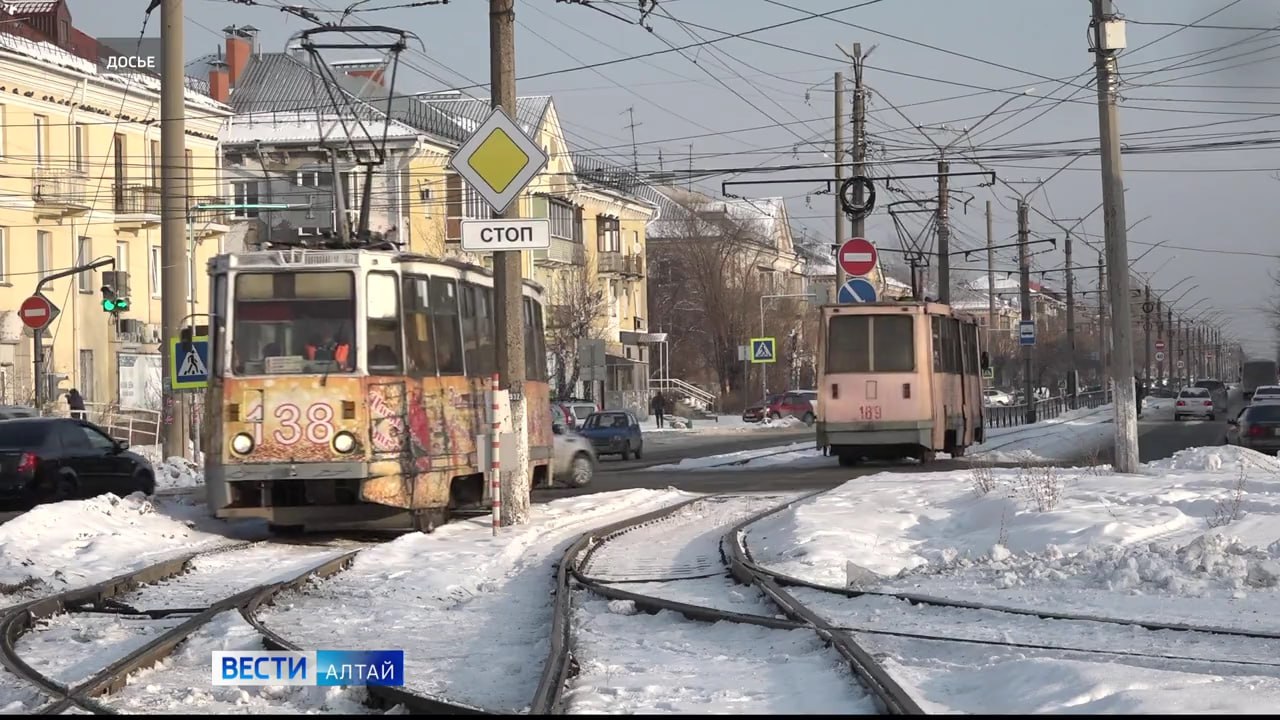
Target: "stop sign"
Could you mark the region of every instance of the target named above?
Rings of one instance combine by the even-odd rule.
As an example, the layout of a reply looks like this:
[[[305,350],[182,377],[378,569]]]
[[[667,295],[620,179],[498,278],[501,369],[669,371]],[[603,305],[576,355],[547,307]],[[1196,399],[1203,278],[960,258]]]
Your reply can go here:
[[[34,330],[39,330],[48,326],[54,317],[55,310],[51,302],[46,298],[40,295],[34,295],[24,300],[20,307],[18,314],[26,326]]]
[[[875,268],[877,260],[877,250],[867,239],[854,237],[844,242],[839,249],[838,256],[838,261],[841,267],[849,276],[864,276],[868,274]]]

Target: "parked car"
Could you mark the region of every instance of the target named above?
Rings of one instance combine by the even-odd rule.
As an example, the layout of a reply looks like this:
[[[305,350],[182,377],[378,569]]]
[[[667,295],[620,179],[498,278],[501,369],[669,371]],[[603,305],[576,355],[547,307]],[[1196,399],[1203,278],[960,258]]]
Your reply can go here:
[[[19,418],[31,418],[40,416],[38,411],[34,408],[22,406],[15,406],[5,405],[0,407],[0,420],[14,419]]]
[[[754,404],[746,408],[743,413],[743,421],[752,423],[763,421],[767,415],[768,409],[781,400],[782,395],[770,395],[765,397],[762,401]]]
[[[1256,388],[1249,403],[1254,405],[1265,404],[1280,403],[1280,386],[1274,385],[1263,385]]]
[[[1010,394],[996,389],[988,389],[983,391],[984,403],[988,406],[1007,406],[1012,404],[1013,398]]]
[[[1213,421],[1215,417],[1214,401],[1208,389],[1197,387],[1186,387],[1179,392],[1174,409],[1174,417],[1175,421],[1181,420],[1185,417],[1203,417]]]
[[[558,404],[551,406],[553,424],[553,449],[552,470],[553,480],[574,487],[584,487],[592,481],[597,462],[596,454],[590,441],[575,431],[568,422],[564,412]]]
[[[138,491],[153,494],[155,490],[155,474],[150,462],[140,455],[128,451],[128,441],[113,439],[97,425],[78,419],[36,417],[0,420],[0,499],[30,503],[91,497],[108,492],[123,496]]]
[[[576,428],[590,415],[601,410],[595,402],[577,399],[570,399],[556,403],[563,413],[567,421],[566,425],[571,428]]]
[[[767,418],[775,420],[785,417],[795,417],[801,419],[807,424],[812,424],[816,417],[816,408],[817,392],[812,390],[793,390],[785,393],[768,396],[765,401],[748,408],[744,411],[743,418],[744,422],[759,422]]]
[[[1236,445],[1273,455],[1280,451],[1280,403],[1265,403],[1260,405],[1252,405],[1245,407],[1235,419],[1229,420],[1226,440],[1228,444]]]
[[[1208,379],[1195,381],[1194,386],[1204,388],[1210,391],[1211,396],[1214,402],[1216,412],[1226,412],[1228,405],[1228,390],[1226,384],[1220,380]]]
[[[640,421],[629,411],[605,411],[590,414],[583,422],[577,430],[589,440],[597,455],[618,454],[625,461],[631,459],[632,455],[638,460],[642,457],[643,443]]]

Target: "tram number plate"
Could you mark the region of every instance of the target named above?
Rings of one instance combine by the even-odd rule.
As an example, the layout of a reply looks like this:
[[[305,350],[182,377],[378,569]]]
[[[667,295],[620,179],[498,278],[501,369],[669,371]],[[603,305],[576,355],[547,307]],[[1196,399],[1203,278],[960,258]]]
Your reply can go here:
[[[861,420],[880,420],[882,417],[882,410],[881,406],[875,405],[864,405],[859,408]]]

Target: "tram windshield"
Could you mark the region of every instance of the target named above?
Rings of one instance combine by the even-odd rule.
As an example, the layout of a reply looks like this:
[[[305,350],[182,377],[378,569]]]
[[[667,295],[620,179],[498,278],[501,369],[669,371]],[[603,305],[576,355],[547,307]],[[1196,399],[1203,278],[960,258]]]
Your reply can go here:
[[[283,273],[246,273],[238,275],[235,280],[232,340],[232,369],[237,374],[297,374],[354,372],[356,352],[354,345],[356,309],[353,272],[347,271],[319,271]]]

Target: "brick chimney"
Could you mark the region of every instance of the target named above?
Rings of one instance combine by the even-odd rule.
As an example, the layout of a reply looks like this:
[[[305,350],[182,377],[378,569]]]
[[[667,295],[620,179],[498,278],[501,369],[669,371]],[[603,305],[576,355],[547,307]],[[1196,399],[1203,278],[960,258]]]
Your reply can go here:
[[[230,89],[230,78],[229,69],[223,64],[221,66],[216,65],[211,68],[209,74],[209,79],[210,97],[224,104],[229,101]]]
[[[253,47],[252,38],[237,35],[235,26],[224,29],[225,35],[226,60],[229,83],[231,87],[235,86],[248,63]]]
[[[381,67],[376,69],[368,69],[350,70],[346,73],[352,77],[368,79],[380,86],[383,86],[384,71]]]

